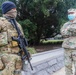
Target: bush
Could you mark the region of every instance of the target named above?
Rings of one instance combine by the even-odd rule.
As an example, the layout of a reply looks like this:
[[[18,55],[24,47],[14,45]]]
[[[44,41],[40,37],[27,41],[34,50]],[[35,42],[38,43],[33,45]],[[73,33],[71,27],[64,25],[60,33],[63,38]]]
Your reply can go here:
[[[32,54],[33,54],[37,53],[35,49],[36,48],[31,47],[27,47],[27,50]]]
[[[64,41],[62,40],[49,40],[45,41],[45,40],[40,43],[45,44],[60,44]]]

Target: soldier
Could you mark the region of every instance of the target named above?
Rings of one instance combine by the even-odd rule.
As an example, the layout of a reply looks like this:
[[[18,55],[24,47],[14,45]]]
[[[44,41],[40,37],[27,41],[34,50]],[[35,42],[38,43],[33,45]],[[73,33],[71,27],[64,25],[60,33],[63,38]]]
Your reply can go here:
[[[73,63],[74,65],[75,70],[74,75],[76,75],[76,9],[69,9],[68,12],[68,17],[69,21],[64,24],[61,29],[61,33],[64,38],[65,36],[65,39],[62,45],[63,49],[64,47],[65,53],[65,67],[66,75],[73,75],[73,71],[72,67]]]
[[[9,1],[5,1],[2,5],[2,7],[1,5],[2,9],[3,17],[0,17],[0,75],[21,75],[22,63],[21,57],[17,55],[20,49],[19,49],[18,44],[15,40],[14,42],[11,37],[15,36],[16,38],[18,35],[18,34],[16,30],[9,21],[11,18],[16,18],[17,14],[16,6],[13,2]],[[23,35],[23,33],[22,29],[19,23],[17,23],[19,28],[20,28],[20,29]]]

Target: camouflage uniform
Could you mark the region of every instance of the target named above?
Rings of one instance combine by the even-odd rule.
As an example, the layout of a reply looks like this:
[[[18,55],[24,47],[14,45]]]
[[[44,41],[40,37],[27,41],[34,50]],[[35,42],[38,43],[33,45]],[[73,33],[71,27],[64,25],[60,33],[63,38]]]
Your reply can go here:
[[[16,54],[19,52],[19,48],[17,42],[13,41],[11,37],[13,36],[17,37],[18,35],[16,30],[6,18],[4,18],[0,17],[0,75],[21,75],[22,64],[21,57]],[[18,24],[18,26],[20,29],[23,34],[21,26]]]
[[[65,50],[65,67],[66,75],[73,75],[72,66],[73,61],[74,62],[75,72],[76,72],[76,19],[73,23],[69,21],[70,22],[65,23],[61,29],[61,33],[63,36],[64,37],[65,37],[64,41],[62,45],[62,46]],[[75,74],[76,74],[76,73],[75,73]]]

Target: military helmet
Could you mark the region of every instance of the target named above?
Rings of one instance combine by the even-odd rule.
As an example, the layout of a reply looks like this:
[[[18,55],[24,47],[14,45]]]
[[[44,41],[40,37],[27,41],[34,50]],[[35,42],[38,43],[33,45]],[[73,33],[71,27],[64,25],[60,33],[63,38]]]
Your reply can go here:
[[[68,12],[76,12],[76,9],[74,8],[70,8],[69,10],[68,8]]]

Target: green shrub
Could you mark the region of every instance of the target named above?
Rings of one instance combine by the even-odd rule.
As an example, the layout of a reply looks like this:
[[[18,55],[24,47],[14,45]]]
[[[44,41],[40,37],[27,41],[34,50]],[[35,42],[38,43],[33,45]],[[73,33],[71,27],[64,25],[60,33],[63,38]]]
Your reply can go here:
[[[37,53],[34,47],[27,47],[27,50],[32,54],[33,54]]]
[[[45,41],[45,40],[40,43],[45,44],[60,44],[64,41],[62,40],[49,40]]]

